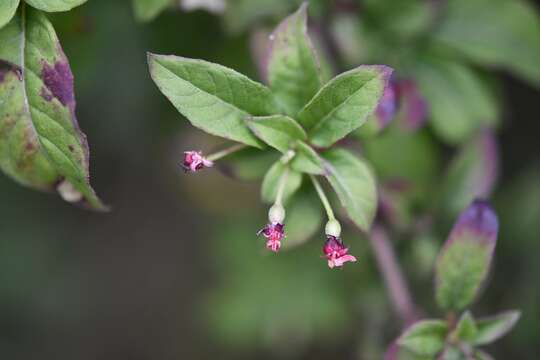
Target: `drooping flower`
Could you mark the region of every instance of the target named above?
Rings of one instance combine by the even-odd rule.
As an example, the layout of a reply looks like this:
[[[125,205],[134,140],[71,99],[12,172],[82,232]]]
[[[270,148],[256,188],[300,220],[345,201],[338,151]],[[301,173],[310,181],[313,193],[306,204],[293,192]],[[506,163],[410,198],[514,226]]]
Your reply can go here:
[[[186,172],[195,172],[200,170],[206,167],[213,167],[213,162],[205,158],[200,151],[185,151],[184,154],[184,158],[182,166]]]
[[[323,248],[323,252],[328,262],[328,266],[331,268],[343,266],[344,263],[349,262],[355,262],[358,260],[353,256],[348,253],[348,248],[345,246],[340,238],[332,235],[327,235],[327,239]]]
[[[260,236],[261,234],[267,239],[266,243],[266,247],[270,250],[274,252],[278,252],[281,246],[281,240],[285,237],[284,228],[284,224],[275,222],[267,224],[263,229],[258,231],[257,235]]]

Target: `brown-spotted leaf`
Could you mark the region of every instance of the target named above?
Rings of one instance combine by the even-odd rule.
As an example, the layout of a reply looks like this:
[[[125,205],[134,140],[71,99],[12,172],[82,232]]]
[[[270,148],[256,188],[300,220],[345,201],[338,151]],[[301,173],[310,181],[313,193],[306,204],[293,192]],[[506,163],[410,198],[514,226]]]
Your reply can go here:
[[[0,30],[0,121],[0,169],[20,183],[41,190],[57,190],[64,199],[71,202],[81,202],[95,209],[104,209],[103,205],[94,192],[89,183],[89,152],[86,137],[79,128],[75,114],[75,99],[73,89],[73,77],[69,64],[51,24],[42,12],[23,5],[9,24]]]

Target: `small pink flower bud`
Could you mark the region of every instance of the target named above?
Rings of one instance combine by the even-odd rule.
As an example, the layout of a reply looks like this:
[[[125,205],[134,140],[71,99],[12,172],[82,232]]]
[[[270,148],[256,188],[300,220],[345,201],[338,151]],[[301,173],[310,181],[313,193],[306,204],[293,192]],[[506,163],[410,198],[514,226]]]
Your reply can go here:
[[[285,236],[284,229],[284,225],[280,223],[268,223],[263,229],[259,230],[257,234],[258,236],[262,234],[267,240],[266,245],[267,248],[274,252],[278,252],[281,246],[281,241]]]
[[[195,172],[200,170],[206,167],[213,167],[213,162],[203,157],[201,151],[185,151],[184,154],[184,158],[182,166],[186,172]]]
[[[327,235],[327,239],[323,248],[323,252],[325,256],[328,261],[328,265],[330,268],[339,267],[343,266],[344,263],[349,262],[355,262],[358,260],[353,256],[348,254],[348,248],[345,246],[340,238],[331,235]]]

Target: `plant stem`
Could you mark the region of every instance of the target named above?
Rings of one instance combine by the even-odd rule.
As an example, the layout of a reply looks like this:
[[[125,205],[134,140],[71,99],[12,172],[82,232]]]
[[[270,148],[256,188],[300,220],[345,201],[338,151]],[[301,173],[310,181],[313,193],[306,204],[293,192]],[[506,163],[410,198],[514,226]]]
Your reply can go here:
[[[206,159],[210,161],[215,161],[228,155],[235,152],[240,150],[246,147],[246,145],[244,144],[235,144],[235,145],[207,156]]]
[[[333,210],[327,197],[318,180],[312,175],[310,175],[310,177],[316,190],[319,197],[324,207],[328,217],[328,220],[335,220],[335,216]]]
[[[385,283],[390,299],[393,308],[396,314],[402,321],[405,325],[409,325],[418,319],[418,312],[413,302],[407,285],[394,251],[389,240],[386,232],[381,226],[375,225],[372,230],[369,239],[374,252],[376,261]]]
[[[284,191],[288,177],[290,171],[288,166],[286,166],[283,175],[280,177],[276,196],[275,204],[278,205],[282,205],[282,200]]]

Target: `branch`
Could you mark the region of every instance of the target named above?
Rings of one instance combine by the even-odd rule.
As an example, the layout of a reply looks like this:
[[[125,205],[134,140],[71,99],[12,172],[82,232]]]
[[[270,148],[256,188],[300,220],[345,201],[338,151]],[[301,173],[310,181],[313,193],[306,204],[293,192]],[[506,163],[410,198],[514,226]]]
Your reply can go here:
[[[396,314],[406,326],[416,321],[419,317],[419,313],[415,305],[412,300],[407,284],[393,249],[386,232],[381,226],[375,225],[369,237],[370,243],[373,249],[376,261],[385,283],[390,299],[393,308]]]

